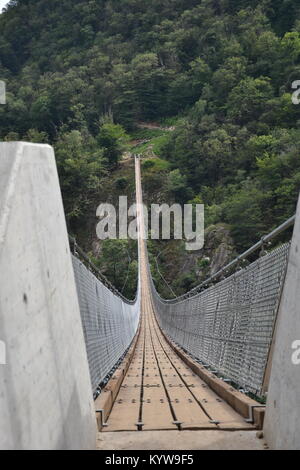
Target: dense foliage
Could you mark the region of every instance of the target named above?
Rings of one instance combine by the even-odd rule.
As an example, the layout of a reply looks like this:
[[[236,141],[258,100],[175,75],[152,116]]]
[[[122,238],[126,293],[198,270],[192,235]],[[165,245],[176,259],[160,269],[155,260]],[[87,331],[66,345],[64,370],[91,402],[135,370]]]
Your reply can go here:
[[[295,0],[52,0],[11,0],[6,12],[0,16],[0,77],[8,82],[8,105],[0,108],[0,138],[9,140],[18,138],[55,143],[67,214],[70,220],[82,217],[89,208],[103,178],[116,168],[129,133],[134,132],[137,122],[158,120],[177,115],[175,130],[159,144],[158,154],[170,162],[170,174],[161,184],[169,197],[181,202],[205,202],[207,224],[228,223],[238,251],[245,248],[262,234],[293,214],[300,185],[300,107],[291,103],[291,83],[300,78],[300,11]]]

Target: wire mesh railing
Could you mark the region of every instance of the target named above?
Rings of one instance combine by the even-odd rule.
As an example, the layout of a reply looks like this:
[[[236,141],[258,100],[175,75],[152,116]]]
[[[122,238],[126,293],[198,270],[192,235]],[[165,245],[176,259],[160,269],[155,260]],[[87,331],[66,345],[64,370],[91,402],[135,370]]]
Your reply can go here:
[[[292,225],[295,218],[291,218],[253,247],[199,286],[183,296],[170,300],[163,300],[157,292],[153,280],[152,285],[153,301],[157,317],[161,327],[170,338],[200,362],[211,369],[221,377],[232,382],[245,392],[250,392],[259,397],[264,395],[264,377],[274,330],[279,302],[287,266],[290,243],[286,243],[261,257],[244,268],[237,271],[214,285],[212,283],[234,266],[239,266],[239,261],[263,246],[266,242]]]
[[[77,243],[75,238],[69,235],[69,241],[72,253],[76,257],[81,260],[83,264],[87,267],[89,271],[93,273],[100,282],[107,287],[112,292],[119,297],[126,303],[131,304],[135,304],[136,298],[134,300],[130,300],[125,297],[106,277],[95,265],[89,257],[80,247]]]
[[[138,284],[137,295],[135,301],[130,301],[120,294],[93,264],[82,250],[76,245],[76,255],[72,255],[72,259],[85,341],[93,391],[95,395],[99,385],[113,369],[130,345],[137,331],[140,313],[140,290]]]

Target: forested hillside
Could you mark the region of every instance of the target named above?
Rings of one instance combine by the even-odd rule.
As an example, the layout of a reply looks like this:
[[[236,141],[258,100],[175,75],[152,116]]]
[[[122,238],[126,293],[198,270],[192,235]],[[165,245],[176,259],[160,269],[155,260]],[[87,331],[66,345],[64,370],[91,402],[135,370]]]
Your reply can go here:
[[[300,186],[300,107],[291,103],[292,82],[300,79],[300,8],[296,0],[68,0],[12,0],[7,9],[0,17],[0,79],[7,81],[8,105],[0,107],[0,138],[4,140],[26,139],[37,142],[49,142],[55,146],[67,217],[71,231],[79,236],[87,249],[97,258],[97,249],[92,248],[94,233],[84,234],[82,227],[95,227],[95,207],[105,196],[105,190],[114,187],[120,192],[133,188],[127,164],[119,163],[123,152],[140,139],[150,140],[152,154],[161,158],[155,163],[145,164],[146,198],[148,202],[154,198],[180,202],[203,202],[206,207],[206,223],[211,244],[227,241],[227,255],[243,250],[265,233],[293,214]],[[198,259],[183,253],[181,246],[166,245],[166,249],[179,256],[176,266],[186,265],[178,274],[172,286],[179,293],[191,287],[208,271],[210,253],[200,253]],[[97,262],[107,270],[106,261],[114,250],[122,249],[129,254],[132,284],[128,292],[134,289],[134,270],[133,249],[116,243],[101,251]],[[151,246],[154,259],[170,282],[177,268],[168,266],[161,253],[163,247]],[[170,132],[140,130],[139,122],[154,122],[173,127]],[[126,266],[107,273],[121,289],[126,281]]]

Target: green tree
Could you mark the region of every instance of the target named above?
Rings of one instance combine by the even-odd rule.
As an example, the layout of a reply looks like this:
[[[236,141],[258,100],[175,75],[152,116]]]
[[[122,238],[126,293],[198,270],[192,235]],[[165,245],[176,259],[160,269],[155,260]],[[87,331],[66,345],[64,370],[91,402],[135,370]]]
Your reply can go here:
[[[108,168],[112,169],[116,168],[121,158],[122,154],[126,147],[126,143],[128,140],[128,136],[122,126],[118,124],[114,124],[108,121],[101,124],[99,132],[97,136],[97,141],[99,145],[103,148],[103,153],[106,164]]]
[[[92,197],[100,186],[101,177],[105,174],[103,164],[103,150],[97,146],[95,141],[90,135],[84,135],[78,131],[71,131],[60,135],[55,145],[56,157],[64,201],[65,209],[68,220],[77,219],[84,216],[86,210],[90,208]]]
[[[239,124],[244,124],[250,121],[254,121],[259,118],[264,109],[266,102],[272,98],[274,93],[270,78],[266,77],[255,78],[247,77],[241,81],[232,91],[229,95],[226,107],[227,107],[227,112],[229,117]]]

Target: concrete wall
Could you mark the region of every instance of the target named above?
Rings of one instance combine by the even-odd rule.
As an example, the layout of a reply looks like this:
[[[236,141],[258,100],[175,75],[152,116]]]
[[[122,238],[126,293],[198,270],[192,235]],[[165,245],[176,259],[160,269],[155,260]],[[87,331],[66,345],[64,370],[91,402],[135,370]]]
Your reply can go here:
[[[275,341],[271,373],[264,430],[267,441],[271,449],[285,450],[287,449],[300,450],[300,364],[293,364],[292,360],[292,356],[296,351],[292,349],[292,345],[295,340],[300,340],[300,199],[297,210],[297,216],[289,259],[287,274],[280,306],[279,311]]]
[[[96,437],[96,425],[88,366],[66,228],[65,220],[53,150],[50,146],[21,143],[0,143],[0,340],[6,344],[6,365],[0,365],[0,449],[90,449],[95,447]]]

